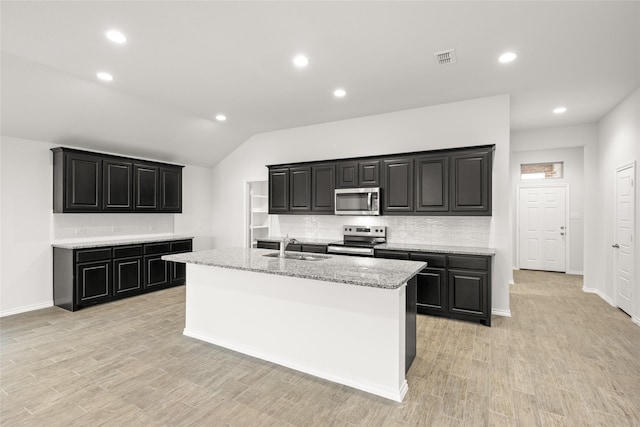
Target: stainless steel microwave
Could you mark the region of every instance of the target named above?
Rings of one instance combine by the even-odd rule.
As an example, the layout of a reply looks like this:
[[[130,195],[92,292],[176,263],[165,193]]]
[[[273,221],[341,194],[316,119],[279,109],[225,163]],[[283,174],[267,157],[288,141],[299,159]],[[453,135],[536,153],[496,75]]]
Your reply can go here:
[[[361,188],[335,189],[335,215],[380,215],[380,187],[373,188]]]

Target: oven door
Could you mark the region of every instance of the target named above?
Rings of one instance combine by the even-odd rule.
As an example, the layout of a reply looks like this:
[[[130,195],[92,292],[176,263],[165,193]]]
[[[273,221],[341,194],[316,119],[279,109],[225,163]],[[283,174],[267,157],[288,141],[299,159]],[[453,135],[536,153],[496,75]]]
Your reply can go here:
[[[352,189],[335,189],[335,215],[380,215],[380,188],[356,188]]]

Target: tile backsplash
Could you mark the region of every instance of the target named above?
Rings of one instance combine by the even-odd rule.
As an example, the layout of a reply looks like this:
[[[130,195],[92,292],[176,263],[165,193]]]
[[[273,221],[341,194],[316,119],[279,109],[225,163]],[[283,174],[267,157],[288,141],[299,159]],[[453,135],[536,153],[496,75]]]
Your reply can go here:
[[[435,217],[413,216],[340,216],[300,215],[273,215],[272,220],[271,236],[279,236],[287,234],[293,237],[302,237],[340,240],[342,236],[342,226],[347,224],[362,225],[382,225],[387,226],[387,241],[391,243],[440,244],[453,244],[461,246],[471,246],[488,247],[492,246],[491,237],[492,217]]]
[[[123,236],[132,236],[151,235],[174,234],[174,214],[64,214],[53,214],[51,237],[53,241],[66,240],[77,240],[95,238],[117,238]]]

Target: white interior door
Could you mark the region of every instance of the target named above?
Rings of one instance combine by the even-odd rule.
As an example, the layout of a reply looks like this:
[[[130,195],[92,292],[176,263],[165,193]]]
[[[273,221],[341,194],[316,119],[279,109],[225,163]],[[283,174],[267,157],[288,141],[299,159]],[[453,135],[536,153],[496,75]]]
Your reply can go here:
[[[616,170],[615,230],[614,234],[615,242],[613,246],[615,252],[614,257],[614,265],[616,292],[616,305],[629,314],[632,312],[633,271],[634,249],[633,241],[635,212],[634,193],[634,164]]]
[[[566,187],[527,187],[519,190],[519,268],[539,270],[565,272],[566,252]]]

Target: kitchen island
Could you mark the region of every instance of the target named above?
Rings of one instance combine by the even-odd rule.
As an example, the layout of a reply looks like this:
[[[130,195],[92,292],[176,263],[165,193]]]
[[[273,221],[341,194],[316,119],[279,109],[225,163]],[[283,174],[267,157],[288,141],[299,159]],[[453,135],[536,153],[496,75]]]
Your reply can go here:
[[[286,253],[297,258],[279,258],[274,250],[239,248],[231,248],[164,256],[163,260],[187,263],[185,335],[335,382],[401,402],[408,389],[405,374],[415,356],[416,274],[426,266],[424,262],[310,254]]]

